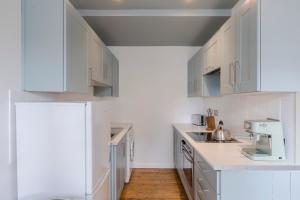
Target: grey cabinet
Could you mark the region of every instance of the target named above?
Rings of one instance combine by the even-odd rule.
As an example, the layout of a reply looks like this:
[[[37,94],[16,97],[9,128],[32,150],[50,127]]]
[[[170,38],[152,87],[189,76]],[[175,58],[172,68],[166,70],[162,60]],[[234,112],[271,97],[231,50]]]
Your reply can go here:
[[[203,96],[203,81],[202,70],[204,65],[203,58],[203,53],[201,48],[188,62],[188,86],[188,97],[199,97]]]
[[[22,40],[23,44],[22,53],[23,79],[23,88],[27,91],[54,92],[88,92],[87,54],[87,34],[86,23],[72,5],[66,0],[51,0],[47,1],[33,0],[22,0]]]
[[[221,94],[231,94],[235,93],[236,89],[236,75],[235,71],[236,57],[236,33],[235,19],[236,18],[232,17],[225,23],[221,29],[221,31],[223,39],[223,49],[222,53],[223,63],[221,69]]]
[[[120,199],[121,194],[124,187],[126,175],[126,165],[127,150],[126,152],[127,146],[127,138],[125,135],[121,141],[120,141],[118,145],[115,146],[115,145],[111,147],[111,166],[112,164],[111,171],[112,169],[111,176],[111,193],[112,200],[116,200]]]
[[[182,139],[180,135],[174,127],[173,134],[173,138],[174,144],[173,149],[174,147],[173,151],[174,155],[174,165],[178,172],[180,174],[182,170],[183,166],[182,167],[183,163],[183,155],[181,147],[181,139]]]
[[[95,87],[94,91],[94,95],[96,96],[100,96],[102,97],[106,96],[119,97],[119,62],[117,58],[113,55],[111,55],[112,57],[112,67],[111,65],[112,71],[109,73],[112,73],[112,86],[100,87]]]
[[[95,32],[90,28],[89,27],[88,38],[88,65],[90,76],[92,83],[90,84],[95,85],[100,85],[103,79],[102,77],[103,61],[103,49],[105,45],[102,42]]]
[[[113,63],[113,55],[110,50],[106,47],[103,50],[103,66],[102,79],[103,83],[104,83],[109,86],[112,86],[112,79]]]
[[[224,58],[223,74],[222,89],[222,94],[257,92],[291,92],[300,90],[300,86],[297,74],[300,74],[300,57],[292,53],[299,50],[299,38],[300,26],[289,26],[287,22],[291,24],[297,23],[296,18],[300,18],[300,14],[293,7],[300,7],[300,2],[291,0],[285,1],[275,1],[264,0],[240,0],[232,10],[232,16],[229,20],[223,27],[224,46],[223,50]],[[282,15],[283,10],[290,14],[286,15]]]
[[[220,189],[219,185],[220,181],[220,171],[216,171],[212,169],[202,157],[197,153],[195,153],[194,156],[194,199],[197,200],[219,200],[220,198]]]
[[[235,6],[232,11],[232,16],[210,40],[203,46],[203,59],[205,63],[203,66],[203,96],[217,96],[221,94],[246,93],[255,92],[291,92],[300,91],[300,87],[298,75],[300,72],[300,57],[294,52],[298,52],[300,44],[299,39],[300,26],[290,26],[287,24],[298,24],[296,19],[300,17],[300,13],[293,8],[300,6],[300,2],[292,0],[282,1],[260,0],[240,0]],[[194,96],[192,90],[192,80],[189,83],[189,96]],[[213,73],[217,68],[221,66],[221,70]],[[282,15],[283,10],[290,14],[286,15]],[[193,62],[189,63],[192,67]]]
[[[115,97],[119,97],[119,62],[117,58],[113,55],[113,69],[112,74],[113,72],[112,77],[113,81],[112,82],[112,96]]]
[[[291,174],[291,200],[295,200],[299,199],[300,195],[299,184],[300,186],[300,171],[293,171]]]
[[[207,42],[203,48],[204,55],[206,60],[205,64],[203,68],[203,73],[206,74],[216,70],[220,68],[222,63],[221,62],[221,38],[222,40],[220,32],[218,32],[220,31],[216,32],[214,36]]]
[[[238,93],[260,91],[259,85],[260,77],[259,71],[260,71],[259,59],[258,55],[259,51],[259,24],[258,20],[259,18],[258,13],[259,9],[259,5],[257,0],[252,0],[240,3],[237,9],[233,11],[236,23],[236,43],[237,47],[236,56],[237,58],[234,64],[235,69],[236,73],[236,84],[237,88],[236,92]]]

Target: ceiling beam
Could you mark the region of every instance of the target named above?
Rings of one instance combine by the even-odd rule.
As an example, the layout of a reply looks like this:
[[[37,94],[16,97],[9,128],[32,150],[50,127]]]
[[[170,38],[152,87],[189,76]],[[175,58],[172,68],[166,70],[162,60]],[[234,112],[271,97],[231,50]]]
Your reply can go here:
[[[139,9],[137,10],[79,10],[80,14],[83,16],[99,16],[99,17],[103,16],[107,17],[108,16],[116,16],[120,17],[124,16],[150,16],[148,17],[155,16],[161,17],[165,16],[167,17],[184,16],[193,16],[198,17],[196,16],[216,17],[220,16],[221,17],[231,16],[231,10],[229,9],[198,9],[172,10],[166,9],[162,10],[150,9]]]

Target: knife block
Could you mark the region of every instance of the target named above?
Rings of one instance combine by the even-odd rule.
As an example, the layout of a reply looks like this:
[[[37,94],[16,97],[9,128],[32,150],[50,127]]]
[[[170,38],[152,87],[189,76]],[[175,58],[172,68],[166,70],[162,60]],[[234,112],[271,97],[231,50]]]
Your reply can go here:
[[[216,129],[215,120],[214,116],[208,116],[207,119],[207,129],[205,130],[212,131]]]

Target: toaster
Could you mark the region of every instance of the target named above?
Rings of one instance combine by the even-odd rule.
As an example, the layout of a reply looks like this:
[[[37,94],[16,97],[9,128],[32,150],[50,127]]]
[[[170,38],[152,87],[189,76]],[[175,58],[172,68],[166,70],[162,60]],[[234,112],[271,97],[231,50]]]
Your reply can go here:
[[[201,114],[192,114],[192,124],[198,126],[206,126],[206,116]]]

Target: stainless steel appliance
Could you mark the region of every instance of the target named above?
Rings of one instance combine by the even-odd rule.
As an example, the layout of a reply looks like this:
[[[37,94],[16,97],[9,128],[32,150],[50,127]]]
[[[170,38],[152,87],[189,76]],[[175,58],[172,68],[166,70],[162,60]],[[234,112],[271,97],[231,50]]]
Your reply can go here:
[[[224,125],[223,121],[220,121],[218,126],[216,130],[212,133],[212,138],[217,141],[228,141],[232,140],[231,134],[229,130],[224,129]]]
[[[189,193],[189,196],[191,197],[195,196],[193,194],[194,189],[193,185],[193,180],[194,168],[193,170],[194,162],[194,155],[193,148],[184,140],[181,141],[181,145],[183,156],[183,183],[187,193]]]
[[[192,114],[192,124],[198,126],[206,126],[207,122],[206,124],[206,117],[205,115],[197,114]]]
[[[252,141],[252,146],[242,149],[242,154],[249,158],[253,160],[285,160],[286,158],[282,124],[279,120],[268,119],[266,120],[253,120],[245,121],[244,126],[245,130],[251,135]]]

